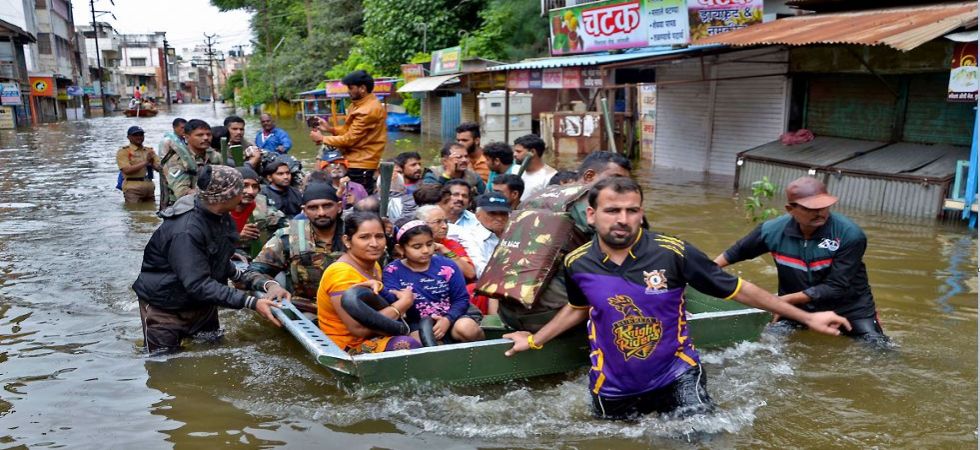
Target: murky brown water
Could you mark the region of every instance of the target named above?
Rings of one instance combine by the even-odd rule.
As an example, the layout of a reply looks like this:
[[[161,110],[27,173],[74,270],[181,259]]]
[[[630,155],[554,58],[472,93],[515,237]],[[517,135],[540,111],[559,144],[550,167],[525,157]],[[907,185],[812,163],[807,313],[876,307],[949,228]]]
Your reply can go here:
[[[221,314],[227,337],[220,346],[199,345],[169,358],[148,358],[135,350],[140,330],[134,295],[129,288],[137,274],[144,244],[159,222],[150,207],[126,208],[115,186],[115,153],[133,119],[114,117],[46,126],[24,132],[0,131],[0,420],[0,443],[4,446],[93,448],[208,448],[212,447],[427,448],[521,447],[540,448],[975,448],[977,444],[977,249],[975,233],[962,227],[851,214],[869,235],[870,246],[866,260],[884,326],[900,347],[891,353],[865,349],[849,341],[803,333],[786,337],[767,335],[762,341],[704,353],[710,390],[720,406],[718,414],[701,420],[671,421],[649,418],[635,424],[601,422],[589,417],[585,372],[502,385],[454,388],[410,384],[379,394],[348,393],[338,387],[285,332],[266,325],[250,313],[229,311]],[[648,188],[648,213],[654,227],[691,241],[712,256],[752,228],[729,193],[730,179],[650,169],[648,163],[635,173]],[[776,273],[768,261],[759,260],[734,266],[743,276],[774,289]],[[298,144],[294,154],[311,161],[315,152],[299,122],[282,121]],[[139,120],[154,146],[174,116],[163,113],[156,118]],[[209,105],[176,108],[175,115],[218,122]],[[249,119],[249,133],[257,131],[257,120]],[[563,165],[573,166],[574,158],[561,158]],[[415,144],[392,144],[402,150]]]

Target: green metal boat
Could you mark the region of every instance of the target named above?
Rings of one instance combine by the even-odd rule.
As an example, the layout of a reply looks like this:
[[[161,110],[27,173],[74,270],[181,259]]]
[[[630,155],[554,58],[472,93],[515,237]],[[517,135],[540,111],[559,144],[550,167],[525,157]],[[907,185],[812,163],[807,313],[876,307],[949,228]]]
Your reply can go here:
[[[497,316],[487,316],[481,324],[488,338],[483,341],[352,356],[341,350],[310,320],[287,302],[282,309],[273,309],[274,313],[291,335],[312,354],[318,364],[337,376],[347,385],[374,388],[394,384],[409,379],[454,384],[490,383],[566,372],[589,365],[589,349],[584,326],[551,341],[541,350],[524,352],[511,357],[504,356],[504,352],[512,346],[512,341],[500,337],[512,330],[503,325]],[[767,312],[744,306],[736,302],[718,299],[688,288],[686,295],[687,320],[691,339],[698,348],[720,347],[743,341],[757,339],[772,316]]]

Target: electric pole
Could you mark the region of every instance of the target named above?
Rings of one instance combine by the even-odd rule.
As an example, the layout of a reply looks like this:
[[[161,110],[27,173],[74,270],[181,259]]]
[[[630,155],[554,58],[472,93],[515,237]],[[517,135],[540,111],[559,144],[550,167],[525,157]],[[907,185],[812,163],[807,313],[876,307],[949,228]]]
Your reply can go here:
[[[172,104],[169,75],[169,49],[168,40],[166,39],[166,35],[164,32],[163,46],[164,44],[163,53],[163,67],[165,86],[167,106],[167,110],[171,112]]]
[[[207,47],[207,52],[209,81],[209,85],[211,93],[211,100],[213,107],[215,106],[216,96],[214,81],[213,67],[214,55],[213,45],[217,43],[213,40],[218,36],[214,34],[209,35],[205,32],[205,44]]]
[[[108,107],[104,90],[104,80],[103,71],[101,63],[101,55],[99,47],[99,28],[96,21],[96,11],[94,8],[94,0],[90,0],[90,6],[92,17],[92,24],[93,28],[97,61],[99,84],[99,92],[102,105],[103,116],[108,116]]]

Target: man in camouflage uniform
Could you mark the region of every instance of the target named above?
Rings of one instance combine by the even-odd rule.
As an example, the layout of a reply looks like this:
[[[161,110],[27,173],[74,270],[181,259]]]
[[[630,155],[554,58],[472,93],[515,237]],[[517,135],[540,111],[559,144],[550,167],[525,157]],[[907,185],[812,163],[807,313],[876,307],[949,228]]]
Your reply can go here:
[[[342,224],[339,219],[341,202],[335,189],[327,183],[317,182],[307,186],[303,194],[302,213],[291,220],[288,227],[280,229],[265,245],[249,266],[247,276],[257,285],[273,279],[282,272],[286,273],[287,290],[293,293],[292,301],[301,311],[316,314],[316,295],[323,272],[346,251],[342,238]]]
[[[260,193],[260,177],[251,167],[246,165],[237,169],[242,174],[244,186],[242,201],[231,214],[238,227],[239,240],[236,246],[236,253],[250,260],[257,256],[262,247],[275,232],[288,224],[286,217],[266,196]]]
[[[128,129],[127,134],[130,144],[120,148],[117,152],[117,164],[123,175],[124,179],[122,189],[126,203],[147,202],[154,202],[154,183],[148,179],[147,169],[160,168],[159,159],[152,148],[143,146],[145,137],[144,130],[137,126],[133,126]]]
[[[175,153],[163,156],[167,163],[162,167],[168,187],[169,204],[173,204],[179,198],[195,191],[198,173],[204,165],[213,164],[223,164],[220,153],[210,148],[211,134],[211,127],[204,121],[197,119],[192,119],[185,124],[187,146],[174,142]]]

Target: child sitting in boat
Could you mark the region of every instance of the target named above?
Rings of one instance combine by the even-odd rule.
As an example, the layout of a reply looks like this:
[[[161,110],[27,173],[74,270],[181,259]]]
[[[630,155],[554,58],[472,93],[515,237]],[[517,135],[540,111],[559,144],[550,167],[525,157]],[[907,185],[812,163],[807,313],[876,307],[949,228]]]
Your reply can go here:
[[[385,254],[386,238],[382,221],[376,214],[365,212],[354,212],[345,219],[343,241],[349,250],[323,272],[317,295],[318,324],[320,328],[338,347],[351,354],[373,353],[396,350],[419,348],[421,343],[407,335],[411,331],[402,317],[412,306],[414,299],[411,286],[398,290],[385,290],[381,280],[381,268],[378,262]]]
[[[384,284],[392,288],[413,289],[414,305],[408,311],[406,319],[413,332],[413,336],[419,337],[424,346],[434,345],[448,336],[455,342],[467,342],[485,339],[484,333],[479,324],[482,316],[477,308],[471,306],[465,280],[460,269],[451,259],[435,254],[434,232],[424,221],[414,220],[402,225],[396,237],[396,247],[403,258],[386,265],[383,275]]]

